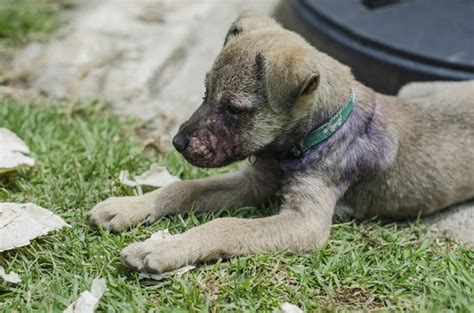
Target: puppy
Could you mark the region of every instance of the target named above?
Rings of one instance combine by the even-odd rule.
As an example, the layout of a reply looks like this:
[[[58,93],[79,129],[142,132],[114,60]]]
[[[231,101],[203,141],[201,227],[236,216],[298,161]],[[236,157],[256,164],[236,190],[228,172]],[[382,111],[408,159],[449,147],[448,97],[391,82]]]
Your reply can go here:
[[[116,232],[145,221],[152,222],[165,215],[181,212],[193,207],[198,211],[211,211],[226,207],[256,206],[279,190],[284,196],[279,215],[256,219],[220,218],[168,239],[159,241],[151,239],[128,246],[121,254],[124,261],[135,269],[153,272],[162,272],[197,262],[285,249],[295,252],[310,252],[322,246],[328,238],[337,202],[359,218],[375,216],[398,219],[425,215],[474,197],[474,81],[464,82],[416,83],[404,87],[398,97],[380,95],[356,81],[347,67],[318,51],[297,34],[284,29],[272,19],[256,12],[246,12],[233,23],[226,37],[224,46],[206,77],[206,93],[202,104],[187,122],[183,124],[173,140],[174,146],[191,164],[202,167],[219,167],[254,155],[257,161],[238,172],[202,179],[176,182],[156,191],[137,197],[111,198],[97,205],[90,214],[93,222]]]

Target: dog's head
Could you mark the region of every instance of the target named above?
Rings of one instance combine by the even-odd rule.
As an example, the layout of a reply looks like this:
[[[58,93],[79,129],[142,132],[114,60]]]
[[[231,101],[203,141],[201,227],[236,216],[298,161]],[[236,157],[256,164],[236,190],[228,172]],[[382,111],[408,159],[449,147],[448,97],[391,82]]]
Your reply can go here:
[[[173,140],[174,147],[192,164],[203,167],[218,167],[267,151],[280,151],[292,146],[301,139],[311,126],[316,115],[322,118],[328,115],[330,110],[324,103],[332,86],[329,80],[334,73],[329,63],[338,63],[317,51],[298,35],[284,29],[272,19],[258,12],[246,12],[235,21],[230,28],[226,37],[223,49],[217,57],[210,72],[205,77],[206,92],[201,105],[194,113],[180,128]],[[343,71],[348,70],[343,66],[339,65]]]

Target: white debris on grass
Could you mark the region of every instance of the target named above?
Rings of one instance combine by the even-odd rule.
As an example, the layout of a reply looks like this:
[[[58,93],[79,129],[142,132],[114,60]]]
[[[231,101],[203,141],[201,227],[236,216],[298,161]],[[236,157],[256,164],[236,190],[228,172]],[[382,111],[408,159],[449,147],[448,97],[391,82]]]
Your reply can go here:
[[[16,134],[5,128],[0,128],[0,174],[17,169],[23,167],[32,167],[35,162],[33,158],[26,155],[30,152],[29,148],[27,146]]]
[[[107,288],[105,279],[99,278],[95,278],[92,283],[91,290],[87,290],[81,293],[79,298],[63,311],[65,313],[94,313],[98,305],[100,299],[106,290]]]
[[[177,275],[181,275],[187,272],[196,268],[194,265],[188,265],[179,269],[171,271],[158,274],[154,274],[150,273],[142,272],[139,273],[139,276],[143,278],[153,279],[154,280],[159,281],[172,276]]]
[[[299,307],[293,304],[286,302],[284,302],[281,306],[281,310],[285,313],[304,313]]]
[[[188,265],[183,267],[176,270],[171,271],[158,274],[154,274],[145,272],[140,272],[139,275],[140,277],[145,278],[151,279],[159,281],[172,276],[177,275],[181,275],[187,272],[196,268],[194,265]],[[164,239],[174,236],[169,233],[168,229],[164,229],[166,230],[161,230],[151,235],[150,239]]]
[[[128,186],[135,187],[146,185],[147,186],[158,187],[156,188],[162,187],[170,183],[180,180],[179,178],[170,174],[165,167],[160,166],[154,162],[147,171],[140,175],[133,178],[135,179],[130,179],[127,171],[121,170],[119,177],[121,183]]]
[[[150,236],[150,239],[165,239],[171,237],[172,237],[168,229],[163,229],[165,230],[160,230],[154,233]]]
[[[54,230],[70,226],[58,216],[46,209],[31,203],[24,204],[14,203],[0,203],[0,252],[12,249],[30,244],[30,241],[38,237],[46,234]]]
[[[4,281],[16,284],[22,281],[18,274],[14,272],[6,273],[3,267],[1,265],[0,268],[0,279],[1,277]]]

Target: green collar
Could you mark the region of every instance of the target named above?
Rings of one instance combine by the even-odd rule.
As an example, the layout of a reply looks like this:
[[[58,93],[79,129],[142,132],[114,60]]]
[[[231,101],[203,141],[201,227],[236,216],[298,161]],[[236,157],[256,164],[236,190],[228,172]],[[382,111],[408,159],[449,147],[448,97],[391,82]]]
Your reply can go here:
[[[298,156],[304,153],[311,148],[317,145],[331,137],[346,121],[350,115],[356,103],[356,99],[354,91],[352,90],[351,98],[345,106],[328,120],[328,121],[312,131],[296,146],[292,149],[292,153],[296,156]]]

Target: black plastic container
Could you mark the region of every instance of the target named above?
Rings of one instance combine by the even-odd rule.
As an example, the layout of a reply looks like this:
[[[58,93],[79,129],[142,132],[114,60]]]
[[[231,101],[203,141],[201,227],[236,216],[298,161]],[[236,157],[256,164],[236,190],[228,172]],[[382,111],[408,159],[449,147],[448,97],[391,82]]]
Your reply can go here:
[[[444,80],[459,80],[474,79],[474,0],[290,0],[283,1],[276,12],[276,17],[285,27],[299,32],[318,49],[325,52],[351,67],[358,80],[381,92],[395,94],[403,84],[413,81]]]

